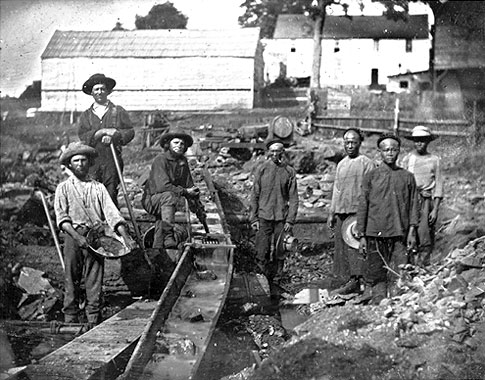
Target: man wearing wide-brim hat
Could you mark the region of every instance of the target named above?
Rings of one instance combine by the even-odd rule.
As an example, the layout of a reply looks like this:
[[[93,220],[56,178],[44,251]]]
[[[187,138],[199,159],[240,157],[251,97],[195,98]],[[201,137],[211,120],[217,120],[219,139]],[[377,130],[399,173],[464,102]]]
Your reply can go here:
[[[434,245],[435,237],[435,227],[438,216],[439,206],[443,198],[444,186],[440,159],[436,154],[431,154],[428,150],[428,145],[438,137],[433,135],[428,127],[422,126],[417,126],[412,129],[412,134],[406,138],[414,142],[414,150],[405,156],[402,162],[402,166],[409,171],[414,174],[420,196],[419,199],[421,214],[420,222],[418,226],[418,247],[417,264],[425,266],[430,264],[431,256]]]
[[[189,147],[193,145],[193,138],[180,128],[173,128],[159,138],[163,152],[154,159],[148,178],[144,186],[144,191],[142,199],[142,204],[146,211],[156,217],[153,248],[176,248],[180,242],[174,232],[174,223],[176,207],[183,196],[187,199],[191,210],[195,213],[201,222],[205,224],[206,215],[199,196],[200,191],[194,184],[187,159],[185,153]]]
[[[116,84],[115,80],[102,74],[93,74],[83,85],[82,90],[84,93],[93,97],[94,102],[87,110],[82,113],[79,121],[78,134],[81,141],[97,150],[98,156],[90,170],[94,178],[105,185],[116,206],[117,200],[118,188],[120,181],[116,168],[113,156],[111,151],[110,144],[114,144],[117,157],[122,170],[123,168],[123,161],[121,156],[122,146],[127,145],[134,137],[134,130],[128,113],[123,107],[113,104],[108,98]]]
[[[278,298],[278,288],[284,266],[285,256],[282,252],[271,252],[271,241],[276,248],[277,237],[282,233],[280,231],[291,232],[296,219],[298,207],[298,197],[296,171],[288,163],[284,153],[284,143],[278,139],[271,139],[265,143],[269,154],[269,159],[259,166],[255,172],[253,188],[250,205],[251,209],[250,220],[251,226],[256,232],[255,246],[256,250],[256,263],[260,272],[266,276],[269,282],[272,298]]]
[[[110,228],[122,237],[127,248],[131,250],[135,247],[135,243],[128,233],[126,222],[113,202],[104,185],[89,178],[88,172],[97,155],[96,149],[79,142],[70,144],[60,157],[60,163],[68,169],[70,174],[69,178],[57,186],[55,194],[54,206],[57,220],[57,224],[61,231],[65,232],[64,250],[65,270],[65,292],[63,310],[65,322],[79,322],[79,305],[81,289],[80,285],[83,278],[86,288],[86,305],[85,309],[87,320],[93,326],[101,321],[101,305],[104,264],[104,259],[89,250],[86,236],[90,229],[102,223],[107,223]]]

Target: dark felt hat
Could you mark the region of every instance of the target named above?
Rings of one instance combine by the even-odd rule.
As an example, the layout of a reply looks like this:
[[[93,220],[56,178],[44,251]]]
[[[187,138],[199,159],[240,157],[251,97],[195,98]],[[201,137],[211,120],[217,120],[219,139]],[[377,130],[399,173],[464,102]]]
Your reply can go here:
[[[267,140],[265,143],[267,149],[269,149],[271,145],[278,143],[283,145],[284,147],[284,142],[281,140],[277,138],[274,138]]]
[[[377,143],[377,148],[383,140],[388,139],[393,139],[398,142],[399,146],[401,146],[401,142],[400,138],[396,135],[392,133],[384,133],[378,138]]]
[[[67,165],[72,157],[76,155],[85,155],[92,159],[98,155],[97,151],[93,148],[80,142],[72,142],[68,146],[62,153],[59,160],[62,165]]]
[[[93,75],[83,84],[82,90],[85,94],[90,95],[92,94],[92,89],[94,85],[99,84],[105,84],[106,87],[110,93],[115,86],[116,82],[114,79],[107,77],[104,74],[98,73]]]
[[[193,138],[188,134],[181,129],[177,128],[173,128],[175,129],[170,129],[167,133],[163,134],[160,139],[160,144],[162,147],[167,143],[171,141],[172,139],[177,138],[183,139],[185,143],[185,147],[187,148],[193,145]]]
[[[419,140],[423,141],[424,140],[432,141],[436,139],[438,136],[433,135],[428,127],[427,127],[419,125],[415,127],[414,127],[410,136],[405,136],[406,139],[414,141]]]

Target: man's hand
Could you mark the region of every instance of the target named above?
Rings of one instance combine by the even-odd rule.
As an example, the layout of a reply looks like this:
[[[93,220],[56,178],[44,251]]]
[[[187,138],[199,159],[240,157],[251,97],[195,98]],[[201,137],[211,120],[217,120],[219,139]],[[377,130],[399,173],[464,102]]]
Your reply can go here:
[[[287,222],[284,225],[283,230],[286,232],[288,232],[292,230],[293,226],[291,223]]]
[[[186,192],[187,196],[192,197],[194,197],[200,194],[200,190],[199,188],[194,186],[195,187],[186,188]]]
[[[407,250],[410,251],[415,250],[417,247],[417,242],[416,238],[415,227],[413,226],[411,226],[409,230],[406,243],[407,243]]]
[[[100,139],[101,142],[106,145],[109,145],[115,137],[119,135],[119,133],[117,129],[113,128],[100,128],[94,135],[95,139]]]
[[[438,212],[436,208],[434,208],[431,212],[429,216],[428,221],[429,225],[433,225],[435,224],[437,220]]]
[[[127,248],[131,251],[137,248],[137,244],[131,236],[124,237],[123,235],[124,242]]]
[[[87,240],[86,237],[78,233],[76,233],[73,237],[76,242],[80,248],[87,248],[88,246],[89,245]]]
[[[367,256],[367,241],[365,237],[361,237],[359,241],[359,252],[365,259]]]
[[[327,227],[331,230],[333,230],[334,229],[336,220],[335,219],[335,215],[334,213],[330,213],[327,219]]]
[[[255,221],[251,223],[251,228],[255,231],[259,231],[260,227],[259,221]]]

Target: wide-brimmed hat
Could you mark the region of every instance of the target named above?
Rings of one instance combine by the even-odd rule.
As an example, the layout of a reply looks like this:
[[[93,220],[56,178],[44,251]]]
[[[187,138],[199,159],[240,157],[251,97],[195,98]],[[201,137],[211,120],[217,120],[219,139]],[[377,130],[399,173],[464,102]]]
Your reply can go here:
[[[280,233],[276,242],[275,248],[276,254],[278,258],[282,258],[288,255],[288,254],[296,251],[298,244],[298,239],[289,232],[282,230]]]
[[[414,141],[419,140],[429,140],[431,141],[437,138],[438,136],[433,135],[428,127],[422,126],[420,125],[413,128],[412,133],[410,136],[405,136],[406,139]]]
[[[267,148],[268,149],[269,149],[271,145],[278,143],[283,145],[284,147],[284,143],[281,139],[275,138],[273,138],[266,141],[265,144]]]
[[[111,92],[114,87],[115,87],[116,83],[114,79],[107,77],[104,74],[99,73],[92,75],[83,85],[82,90],[85,94],[90,95],[92,94],[92,89],[94,85],[99,84],[105,84],[107,90]]]
[[[62,153],[59,160],[62,165],[67,165],[72,157],[76,155],[85,155],[91,158],[95,158],[98,154],[96,150],[93,148],[80,142],[72,142],[68,146]]]
[[[359,248],[359,241],[357,238],[357,232],[356,228],[357,224],[357,217],[354,215],[345,219],[342,224],[341,229],[342,237],[345,243],[352,248],[357,249]]]
[[[193,138],[188,134],[181,129],[179,128],[173,128],[175,129],[170,129],[167,133],[163,134],[160,139],[160,144],[162,147],[167,143],[171,141],[172,139],[177,138],[183,139],[185,143],[185,147],[187,148],[193,145]]]

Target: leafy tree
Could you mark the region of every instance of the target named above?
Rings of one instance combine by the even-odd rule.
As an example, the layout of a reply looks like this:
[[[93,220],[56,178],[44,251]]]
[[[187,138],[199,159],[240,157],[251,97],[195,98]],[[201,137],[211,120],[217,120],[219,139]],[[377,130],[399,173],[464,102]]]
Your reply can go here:
[[[185,29],[189,18],[175,8],[174,4],[168,1],[162,4],[157,4],[152,7],[147,16],[142,16],[136,15],[135,25],[137,29]]]
[[[241,7],[245,8],[245,12],[238,20],[239,24],[246,27],[261,27],[261,38],[272,38],[276,24],[278,15],[283,14],[304,14],[311,6],[312,0],[245,0]]]

